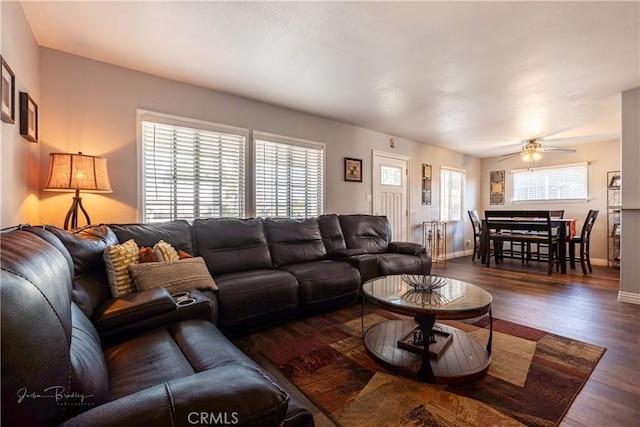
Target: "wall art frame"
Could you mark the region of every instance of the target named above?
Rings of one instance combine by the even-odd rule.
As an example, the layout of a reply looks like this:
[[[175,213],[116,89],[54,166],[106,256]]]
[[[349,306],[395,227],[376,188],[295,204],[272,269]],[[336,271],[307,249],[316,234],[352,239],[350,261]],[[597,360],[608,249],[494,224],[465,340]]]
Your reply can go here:
[[[1,67],[0,92],[1,106],[1,120],[6,123],[12,124],[15,123],[15,75],[3,57],[0,57]]]
[[[345,157],[344,160],[344,181],[353,182],[362,182],[362,159],[349,158]]]
[[[490,205],[504,205],[505,201],[505,171],[504,170],[500,171],[490,171]]]
[[[26,139],[32,142],[38,142],[38,107],[34,100],[25,92],[20,92],[20,134]]]
[[[431,196],[432,174],[432,165],[426,164],[422,164],[422,205],[431,205]]]

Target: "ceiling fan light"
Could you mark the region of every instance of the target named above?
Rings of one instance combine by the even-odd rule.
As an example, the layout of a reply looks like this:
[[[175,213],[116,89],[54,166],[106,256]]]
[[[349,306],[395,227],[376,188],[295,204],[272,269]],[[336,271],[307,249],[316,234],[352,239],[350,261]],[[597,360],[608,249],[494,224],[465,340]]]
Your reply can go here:
[[[532,157],[533,161],[536,161],[542,159],[542,153],[538,152],[539,151],[535,151],[532,153]]]

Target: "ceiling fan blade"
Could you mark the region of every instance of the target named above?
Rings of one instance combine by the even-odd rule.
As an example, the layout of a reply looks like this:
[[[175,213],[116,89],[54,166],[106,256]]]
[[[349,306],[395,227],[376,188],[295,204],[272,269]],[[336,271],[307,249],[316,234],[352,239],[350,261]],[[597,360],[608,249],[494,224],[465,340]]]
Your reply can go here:
[[[523,153],[519,152],[515,152],[517,153],[514,153],[503,155],[501,159],[497,160],[497,162],[501,162],[505,160],[507,160],[514,157],[519,156]]]
[[[569,149],[554,147],[543,147],[542,146],[541,151],[548,152],[552,152],[550,151],[557,152],[574,153],[577,151],[574,149]]]

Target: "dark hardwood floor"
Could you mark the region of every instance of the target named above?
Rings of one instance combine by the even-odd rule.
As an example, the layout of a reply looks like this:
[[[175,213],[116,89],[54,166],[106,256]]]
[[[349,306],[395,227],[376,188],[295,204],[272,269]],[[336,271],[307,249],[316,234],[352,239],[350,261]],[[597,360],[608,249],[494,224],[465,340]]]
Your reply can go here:
[[[562,421],[561,426],[640,426],[640,306],[618,302],[619,280],[619,269],[595,266],[593,274],[583,275],[581,269],[571,270],[565,275],[554,272],[552,276],[547,276],[545,263],[532,263],[524,266],[518,260],[505,260],[504,264],[487,268],[478,261],[472,261],[470,256],[447,261],[446,267],[441,264],[433,267],[432,273],[458,279],[477,285],[490,292],[493,297],[493,315],[499,318],[601,346],[608,349]],[[329,426],[334,424],[316,408],[312,407],[317,426]],[[284,383],[289,383],[274,368],[265,366]],[[257,360],[260,364],[269,363],[264,360]]]
[[[606,352],[562,421],[561,426],[640,426],[640,306],[618,302],[619,269],[595,266],[593,274],[583,275],[581,269],[569,269],[566,275],[554,272],[550,277],[546,273],[546,266],[543,262],[524,265],[518,260],[505,260],[504,264],[487,268],[478,261],[472,261],[470,256],[447,261],[446,267],[440,265],[431,271],[435,274],[443,275],[478,285],[493,294],[493,316],[607,348]]]

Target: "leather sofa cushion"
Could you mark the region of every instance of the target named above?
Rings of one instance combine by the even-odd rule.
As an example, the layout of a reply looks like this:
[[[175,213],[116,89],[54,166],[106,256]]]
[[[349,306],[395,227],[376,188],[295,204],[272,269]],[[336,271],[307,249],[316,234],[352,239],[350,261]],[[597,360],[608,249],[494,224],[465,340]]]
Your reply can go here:
[[[192,240],[191,224],[184,220],[175,220],[160,223],[150,224],[142,224],[138,223],[130,224],[110,224],[109,226],[117,236],[119,242],[124,242],[130,239],[134,240],[138,246],[152,247],[161,240],[163,240],[171,245],[177,250],[182,250],[194,256],[195,249]]]
[[[339,218],[344,235],[346,243],[348,249],[364,249],[369,253],[383,253],[387,251],[388,246],[391,241],[391,232],[390,225],[386,217],[382,216],[360,215],[340,215]]]
[[[331,257],[335,254],[342,254],[347,248],[344,236],[338,216],[334,214],[329,214],[325,215],[321,215],[318,219],[321,235],[327,252]]]
[[[298,300],[298,284],[294,276],[284,271],[272,270],[253,270],[255,271],[232,273],[215,277],[219,289],[218,294],[219,313],[218,326],[228,335],[257,329],[292,318],[297,314]]]
[[[262,221],[258,219],[212,218],[210,219],[196,219],[193,224],[194,235],[197,252],[205,261],[213,277],[217,280],[219,275],[228,273],[261,269],[269,269],[273,268]]]
[[[109,400],[109,377],[100,339],[93,324],[76,305],[72,303],[72,321],[73,325],[70,349],[70,355],[72,371],[70,390],[81,395],[87,396],[84,402],[80,402],[75,398],[72,403],[84,403],[89,407],[99,405]],[[66,416],[84,411],[83,405],[69,405]]]
[[[264,222],[269,242],[269,247],[274,266],[277,268],[284,265],[321,260],[325,258],[326,252],[320,231],[320,227],[317,219],[313,218],[301,220],[282,218],[266,218]]]
[[[379,271],[380,275],[390,275],[406,273],[411,274],[430,274],[431,266],[430,256],[423,254],[419,256],[397,253],[378,254]]]
[[[73,287],[72,296],[73,300],[85,314],[89,318],[93,318],[96,308],[108,300],[112,298],[108,284],[106,268],[93,271],[89,273],[78,276],[73,280]]]
[[[158,384],[191,375],[195,373],[231,364],[254,365],[239,349],[232,345],[220,331],[204,320],[185,320],[146,332],[110,345],[105,350],[106,361],[110,374],[110,395],[112,400],[123,397]]]
[[[92,318],[95,308],[111,297],[107,281],[106,271],[103,258],[104,250],[110,245],[115,245],[119,243],[117,237],[107,225],[91,225],[72,232],[52,226],[45,226],[45,229],[59,239],[71,256],[74,267],[73,292],[73,300],[80,307],[87,317]]]
[[[97,225],[93,226],[88,226],[72,232],[52,226],[45,226],[45,229],[53,234],[60,240],[71,255],[74,266],[75,276],[78,276],[89,273],[97,269],[104,269],[103,257],[103,253],[106,248],[111,245],[115,245],[119,243],[118,238],[108,226],[104,225]]]
[[[212,425],[239,425],[247,427],[282,426],[289,400],[289,395],[261,370],[254,366],[230,364],[157,385],[122,398],[114,400],[94,409],[83,413],[60,426],[169,426]],[[313,425],[311,415],[307,412],[308,425]],[[217,418],[222,414],[223,418]]]
[[[343,297],[351,297],[354,302],[360,286],[360,275],[357,268],[346,262],[328,260],[309,262],[284,266],[282,269],[294,275],[299,284],[300,307],[314,309],[318,307],[327,308],[333,305],[332,301],[344,303]]]
[[[69,347],[75,345],[72,337],[71,296],[71,273],[67,260],[58,250],[35,234],[25,231],[13,231],[2,235],[0,290],[2,297],[2,309],[0,313],[0,334],[2,354],[2,424],[31,425],[52,425],[59,421],[69,399],[57,402],[53,399],[38,399],[26,398],[19,403],[17,397],[20,390],[37,393],[53,386],[62,386],[69,394],[73,378]]]

